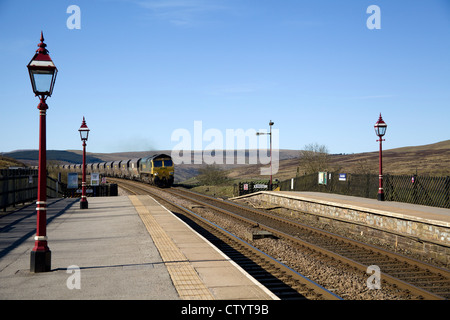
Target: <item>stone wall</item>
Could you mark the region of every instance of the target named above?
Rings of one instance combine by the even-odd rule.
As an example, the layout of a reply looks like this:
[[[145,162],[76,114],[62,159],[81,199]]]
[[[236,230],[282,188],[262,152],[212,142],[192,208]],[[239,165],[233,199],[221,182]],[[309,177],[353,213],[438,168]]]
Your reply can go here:
[[[389,244],[396,249],[410,251],[420,255],[430,257],[439,261],[445,265],[450,265],[450,229],[447,223],[433,220],[418,219],[408,216],[379,210],[312,199],[307,199],[268,192],[260,192],[241,197],[257,206],[270,207],[277,206],[303,213],[303,219],[307,214],[324,223],[330,223],[352,234],[368,237],[372,237]]]

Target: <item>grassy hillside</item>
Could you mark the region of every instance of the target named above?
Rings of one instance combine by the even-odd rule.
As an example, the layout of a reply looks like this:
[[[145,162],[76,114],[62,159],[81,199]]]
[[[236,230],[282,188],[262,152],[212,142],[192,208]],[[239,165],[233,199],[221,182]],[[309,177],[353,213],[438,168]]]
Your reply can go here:
[[[450,175],[450,140],[446,140],[438,143],[428,145],[398,148],[383,151],[383,173],[400,175],[404,174],[408,175],[416,173],[420,175],[445,176]],[[379,162],[379,152],[362,153],[345,155],[330,155],[328,171],[338,171],[344,173],[369,173],[378,174]],[[304,174],[299,158],[280,160],[278,173],[273,176],[281,181],[297,176],[297,170],[300,175]],[[261,179],[259,165],[250,166],[237,168],[228,174],[230,178],[253,179]]]
[[[46,157],[47,155],[47,161],[55,163],[60,163],[64,164],[69,163],[82,163],[82,153],[78,153],[70,151],[51,150],[47,150]],[[12,152],[8,153],[4,153],[9,157],[21,161],[28,165],[33,166],[38,166],[39,150],[20,150]],[[98,162],[102,160],[94,155],[88,153],[86,156],[87,162]]]
[[[450,140],[427,145],[397,148],[383,151],[383,170],[385,174],[405,174],[434,175],[438,176],[450,175]],[[350,173],[378,173],[378,152],[357,153],[359,154],[337,155],[330,155],[328,171],[336,171]],[[279,170],[273,177],[282,180],[288,179],[303,174],[303,169],[300,165],[300,152],[296,150],[279,150]],[[253,179],[268,179],[269,176],[260,176],[260,168],[269,165],[231,164],[224,164],[219,167],[227,171],[228,177],[233,181]],[[161,153],[171,154],[171,150],[135,152],[112,153],[108,154],[100,153],[87,153],[87,162],[102,162],[146,157],[154,154]],[[81,163],[81,150],[54,151],[50,149],[47,153],[47,159],[49,163]],[[198,170],[202,165],[196,164],[182,164],[176,166],[176,182],[192,179],[198,174]],[[5,155],[30,165],[37,165],[38,150],[15,151]],[[247,164],[251,154],[247,150],[246,157]],[[195,156],[194,152],[191,156],[193,162]]]
[[[3,156],[0,156],[0,169],[5,169],[11,167],[24,167],[27,166],[23,163],[15,159]]]

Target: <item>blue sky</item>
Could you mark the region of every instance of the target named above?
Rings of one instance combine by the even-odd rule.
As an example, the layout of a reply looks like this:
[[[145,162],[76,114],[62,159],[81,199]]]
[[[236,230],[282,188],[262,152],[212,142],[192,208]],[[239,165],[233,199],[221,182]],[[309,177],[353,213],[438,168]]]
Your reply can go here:
[[[0,91],[1,101],[0,152],[38,148],[38,100],[32,92],[26,66],[37,48],[41,29],[51,56],[59,71],[53,95],[47,101],[47,150],[81,149],[78,131],[84,115],[91,131],[87,151],[96,152],[142,151],[174,148],[177,142],[171,141],[171,134],[179,128],[194,132],[194,121],[202,121],[203,129],[218,129],[225,134],[226,129],[245,129],[268,130],[269,119],[279,131],[279,148],[300,149],[311,143],[325,144],[331,153],[376,151],[378,147],[373,128],[380,112],[388,125],[385,148],[427,144],[450,139],[450,1],[372,0],[257,0],[118,0],[22,1],[0,0],[0,28],[2,36]],[[365,12],[371,4],[380,7],[381,29],[368,29],[366,22],[371,15]],[[71,4],[80,7],[80,29],[69,29],[66,24],[72,13],[65,12]]]

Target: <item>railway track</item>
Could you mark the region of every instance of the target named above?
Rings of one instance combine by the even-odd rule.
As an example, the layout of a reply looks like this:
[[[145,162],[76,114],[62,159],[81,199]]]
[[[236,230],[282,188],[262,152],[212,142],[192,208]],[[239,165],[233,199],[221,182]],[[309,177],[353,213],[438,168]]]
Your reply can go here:
[[[160,190],[151,186],[139,183],[113,179],[123,188],[133,194],[149,194],[165,204],[164,205],[217,247],[220,250],[239,265],[258,281],[282,300],[342,300],[339,296],[331,292],[272,257],[232,234],[228,231],[214,223],[202,217],[191,210],[161,197]]]
[[[199,205],[210,205],[217,206],[229,213],[238,211],[240,216],[252,219],[253,223],[258,223],[258,227],[280,237],[287,239],[298,245],[309,248],[317,252],[341,261],[362,271],[366,271],[369,266],[377,265],[381,271],[381,280],[394,285],[423,299],[450,299],[450,272],[446,270],[370,245],[340,236],[312,227],[261,211],[245,207],[241,205],[190,192],[185,190],[177,189],[176,194],[195,200]]]
[[[259,230],[263,230],[279,238],[284,239],[293,245],[323,256],[363,272],[367,272],[369,266],[377,266],[381,272],[382,286],[391,285],[399,289],[400,293],[404,298],[421,299],[450,299],[450,275],[449,271],[382,249],[340,236],[268,213],[231,202],[221,200],[182,189],[172,189],[164,191],[182,199],[195,202],[197,206],[214,210],[247,224]]]

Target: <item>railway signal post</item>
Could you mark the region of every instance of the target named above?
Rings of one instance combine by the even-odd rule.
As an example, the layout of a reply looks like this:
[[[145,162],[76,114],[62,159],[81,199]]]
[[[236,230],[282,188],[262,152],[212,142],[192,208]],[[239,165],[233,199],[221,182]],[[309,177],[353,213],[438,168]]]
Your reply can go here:
[[[270,126],[269,133],[261,132],[257,132],[256,135],[269,135],[270,137],[270,179],[269,186],[268,190],[272,190],[272,127],[274,124],[274,123],[271,119],[269,122],[269,128]]]
[[[35,245],[31,252],[30,265],[30,271],[35,273],[42,272],[47,272],[51,270],[51,252],[47,244],[46,227],[47,196],[46,195],[47,187],[46,156],[46,111],[48,107],[46,100],[52,93],[57,73],[57,69],[50,57],[44,41],[43,33],[41,32],[39,47],[32,59],[27,66],[29,73],[33,91],[35,95],[40,97],[40,102],[38,106],[40,117],[39,140],[38,188],[37,203],[37,224],[35,240]]]

